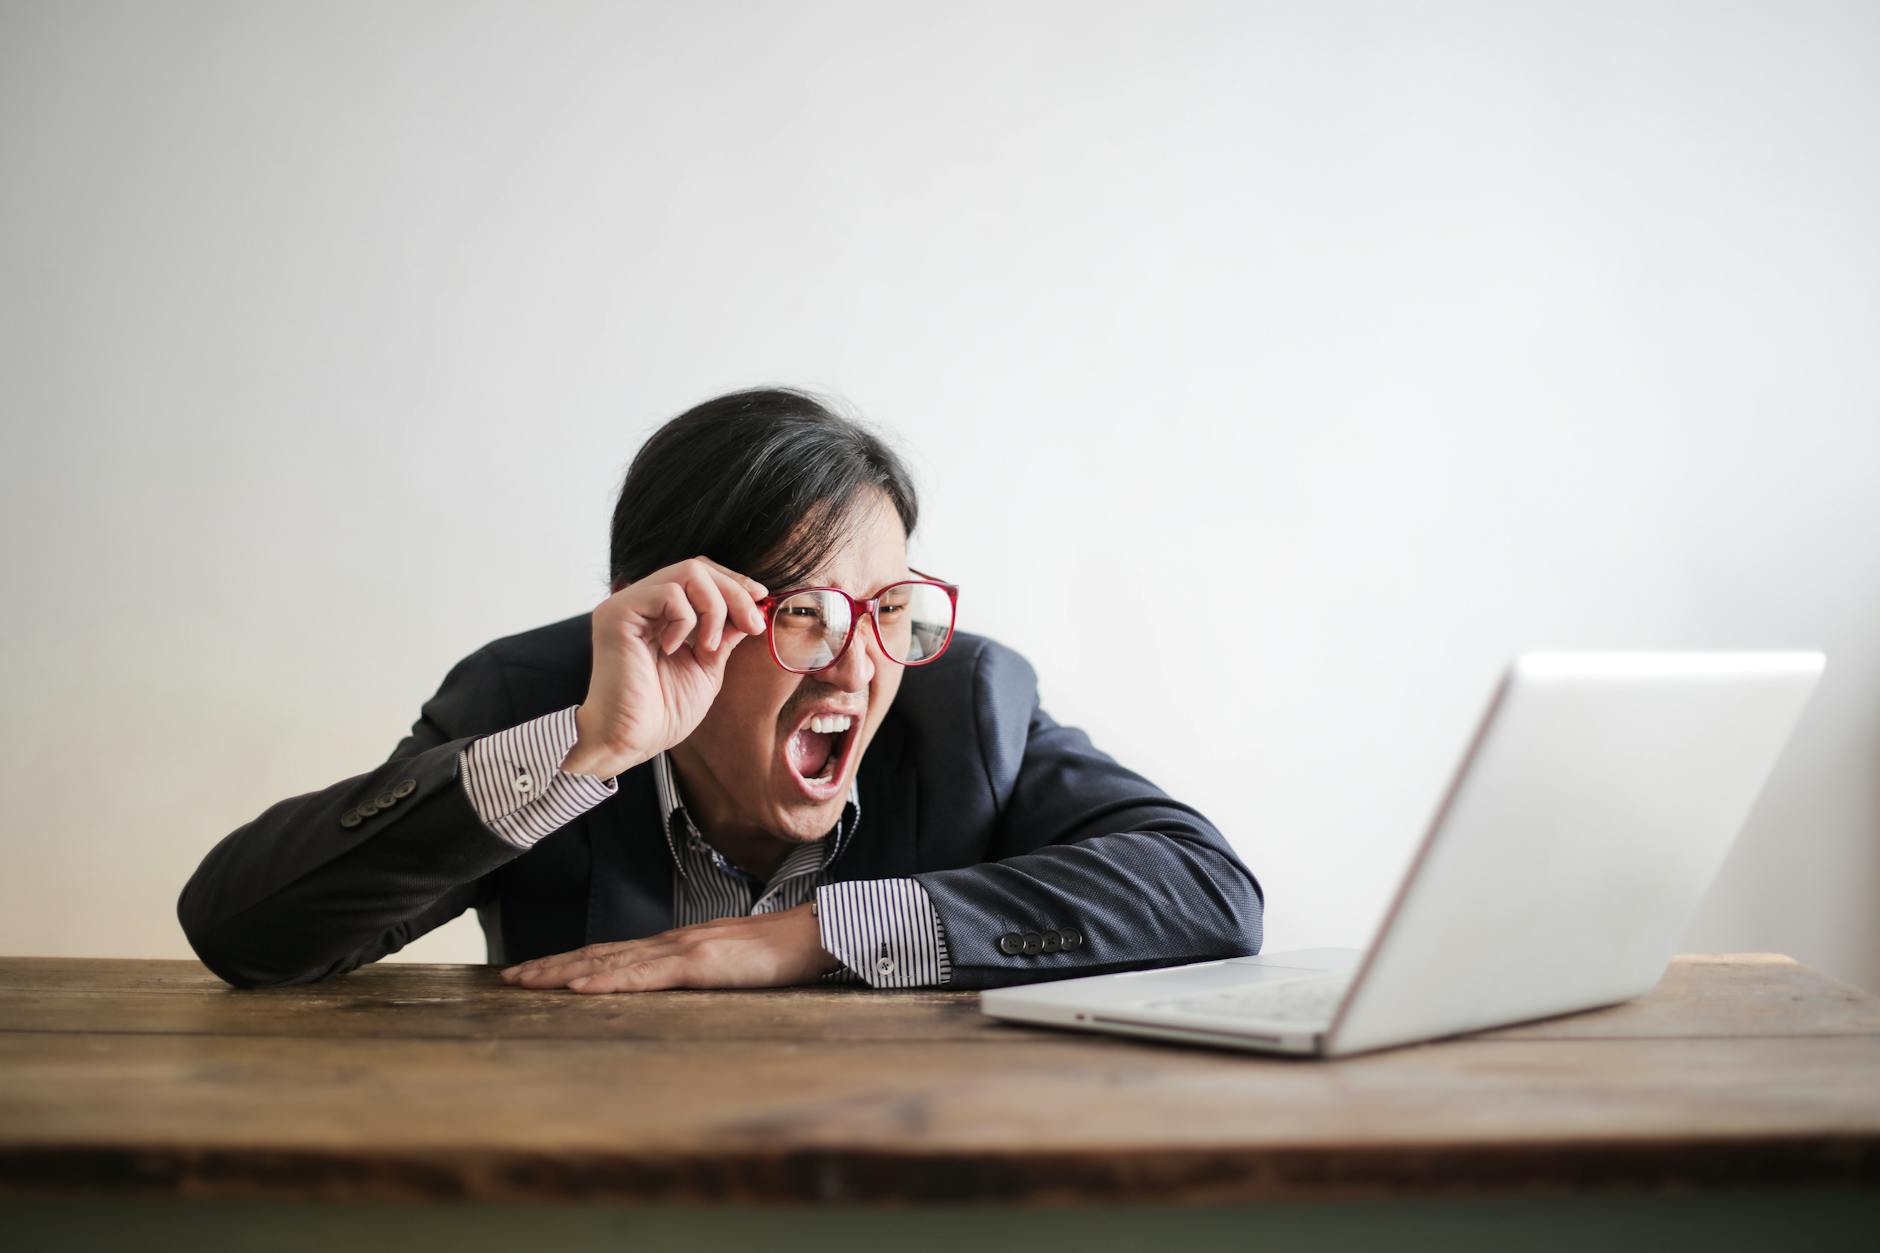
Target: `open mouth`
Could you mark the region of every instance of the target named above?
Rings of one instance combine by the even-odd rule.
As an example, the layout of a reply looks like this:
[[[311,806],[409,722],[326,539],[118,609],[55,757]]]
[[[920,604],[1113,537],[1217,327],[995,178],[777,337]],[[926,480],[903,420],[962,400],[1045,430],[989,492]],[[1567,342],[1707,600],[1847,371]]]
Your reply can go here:
[[[860,729],[861,715],[820,712],[807,717],[784,741],[783,754],[790,773],[801,791],[812,800],[826,801],[839,794]]]

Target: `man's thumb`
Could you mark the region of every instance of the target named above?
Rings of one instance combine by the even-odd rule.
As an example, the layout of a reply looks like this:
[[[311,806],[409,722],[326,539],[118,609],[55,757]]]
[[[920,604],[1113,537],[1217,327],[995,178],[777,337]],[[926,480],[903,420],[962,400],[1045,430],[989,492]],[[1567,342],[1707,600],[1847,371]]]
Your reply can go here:
[[[718,649],[704,651],[699,658],[704,669],[715,678],[721,678],[729,656],[736,645],[748,637],[745,633],[728,626],[724,628]]]

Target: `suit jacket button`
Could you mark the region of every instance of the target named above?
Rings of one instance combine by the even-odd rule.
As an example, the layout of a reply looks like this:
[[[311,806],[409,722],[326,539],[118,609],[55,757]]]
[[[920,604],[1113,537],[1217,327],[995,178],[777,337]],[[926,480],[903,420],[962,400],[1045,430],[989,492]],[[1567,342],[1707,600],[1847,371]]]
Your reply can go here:
[[[414,780],[408,778],[398,782],[392,789],[392,795],[400,799],[405,798],[415,791],[417,786]]]
[[[397,803],[397,798],[393,792],[389,791],[375,798],[375,804],[381,809],[388,809]]]
[[[1061,933],[1061,948],[1065,951],[1070,951],[1079,948],[1083,942],[1083,938],[1079,932],[1071,929],[1064,929]]]
[[[362,821],[362,815],[355,809],[348,809],[341,817],[339,821],[341,826],[348,829],[358,827]]]
[[[369,800],[358,805],[355,811],[363,817],[369,817],[377,814],[381,808],[373,801]]]
[[[1022,936],[1016,932],[1008,932],[999,937],[998,944],[1000,951],[1008,955],[1015,955],[1020,953],[1023,948]]]
[[[1035,955],[1043,950],[1043,939],[1039,933],[1029,931],[1023,933],[1022,942],[1024,955]]]
[[[1060,951],[1062,937],[1059,931],[1052,929],[1043,932],[1043,944],[1042,951],[1048,953]]]

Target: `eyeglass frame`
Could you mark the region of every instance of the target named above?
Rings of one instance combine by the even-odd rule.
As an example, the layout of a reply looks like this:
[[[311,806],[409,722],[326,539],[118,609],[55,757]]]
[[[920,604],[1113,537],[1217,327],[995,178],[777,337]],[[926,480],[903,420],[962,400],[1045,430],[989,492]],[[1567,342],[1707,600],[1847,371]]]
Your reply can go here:
[[[839,587],[821,586],[798,587],[757,599],[754,603],[764,614],[766,639],[773,661],[782,669],[791,674],[819,674],[838,665],[849,650],[857,633],[856,627],[864,617],[871,622],[883,657],[905,667],[923,666],[939,659],[950,647],[957,622],[958,586],[936,578],[910,566],[910,572],[921,577],[897,581],[881,588],[870,598],[856,598]],[[813,670],[798,670],[784,663],[777,651],[772,610],[785,601],[811,591],[836,593],[848,601],[851,609],[851,620],[843,643],[828,663]],[[951,613],[946,641],[932,656],[913,662],[901,661],[891,656],[882,637],[878,613],[881,597],[894,588],[911,584],[925,584],[939,587],[948,595]]]

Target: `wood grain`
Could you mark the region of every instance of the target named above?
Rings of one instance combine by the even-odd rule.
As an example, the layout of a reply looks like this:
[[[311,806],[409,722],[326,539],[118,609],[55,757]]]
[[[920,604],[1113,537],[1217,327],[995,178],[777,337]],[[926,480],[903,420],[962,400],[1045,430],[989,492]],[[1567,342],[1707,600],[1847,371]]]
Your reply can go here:
[[[598,998],[507,987],[490,967],[387,962],[308,986],[243,990],[230,988],[195,962],[52,958],[0,958],[0,1031],[220,1034],[317,1037],[693,1039],[702,1031],[744,1039],[958,1040],[1002,1044],[1030,1028],[985,1019],[973,994],[813,987],[768,991],[690,991]],[[1678,957],[1652,995],[1629,1004],[1478,1034],[1479,1039],[1564,1039],[1771,1035],[1880,1035],[1880,999],[1775,954]]]
[[[1274,1197],[1810,1183],[1880,1183],[1880,1001],[1781,957],[1680,957],[1651,996],[1613,1009],[1334,1062],[1303,1061],[999,1024],[979,1015],[974,994],[815,988],[586,997],[506,988],[489,968],[384,964],[308,987],[236,991],[192,963],[0,958],[0,1195],[145,1194],[238,1198],[724,1201],[1224,1202]]]

